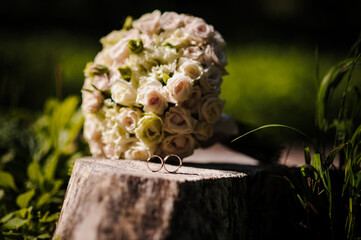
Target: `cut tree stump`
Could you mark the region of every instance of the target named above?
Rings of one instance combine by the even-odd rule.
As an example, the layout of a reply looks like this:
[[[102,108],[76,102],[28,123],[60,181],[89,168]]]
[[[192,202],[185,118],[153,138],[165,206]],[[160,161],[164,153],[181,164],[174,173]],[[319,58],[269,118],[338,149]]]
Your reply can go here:
[[[151,172],[147,167],[147,162],[127,160],[109,160],[89,157],[76,160],[54,236],[62,239],[84,239],[89,240],[100,239],[244,239],[246,218],[245,183],[243,179],[247,174],[240,172],[198,168],[184,166],[175,174],[166,173],[163,168],[160,172]]]

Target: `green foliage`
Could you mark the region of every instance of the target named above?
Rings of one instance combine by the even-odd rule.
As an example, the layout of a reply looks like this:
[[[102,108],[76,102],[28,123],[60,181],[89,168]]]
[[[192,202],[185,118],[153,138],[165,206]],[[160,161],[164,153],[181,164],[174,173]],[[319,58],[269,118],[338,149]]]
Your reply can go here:
[[[69,176],[68,174],[72,167],[74,158],[82,156],[85,148],[81,143],[80,133],[83,125],[83,118],[79,106],[79,99],[76,97],[69,97],[62,102],[55,99],[51,99],[46,102],[44,112],[32,125],[29,125],[27,130],[28,138],[33,140],[22,146],[22,149],[15,149],[25,153],[22,158],[10,158],[8,153],[5,148],[0,148],[0,158],[2,159],[0,163],[0,191],[4,193],[0,197],[0,231],[5,239],[50,239],[56,223],[64,196]],[[5,135],[9,137],[8,141],[15,141],[16,135],[4,134],[0,128],[0,136]],[[13,126],[14,133],[23,130],[18,126]],[[8,122],[13,122],[11,118]]]

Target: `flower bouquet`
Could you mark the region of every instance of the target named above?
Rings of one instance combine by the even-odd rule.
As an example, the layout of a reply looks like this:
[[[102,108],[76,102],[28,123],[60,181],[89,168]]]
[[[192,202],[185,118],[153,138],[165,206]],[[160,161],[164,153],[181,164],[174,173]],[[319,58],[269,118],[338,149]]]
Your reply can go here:
[[[224,101],[219,98],[222,76],[226,74],[225,67],[227,63],[224,49],[225,43],[222,37],[212,26],[207,24],[203,19],[173,12],[166,12],[162,14],[157,10],[151,13],[146,14],[134,21],[128,16],[122,30],[112,32],[100,40],[103,46],[103,50],[98,53],[93,62],[88,63],[84,71],[85,80],[82,92],[83,101],[82,108],[85,118],[84,129],[84,137],[88,141],[92,155],[116,159],[120,158],[145,160],[152,154],[163,156],[170,154],[176,154],[182,158],[191,155],[200,142],[208,140],[213,134],[213,126],[221,118]]]

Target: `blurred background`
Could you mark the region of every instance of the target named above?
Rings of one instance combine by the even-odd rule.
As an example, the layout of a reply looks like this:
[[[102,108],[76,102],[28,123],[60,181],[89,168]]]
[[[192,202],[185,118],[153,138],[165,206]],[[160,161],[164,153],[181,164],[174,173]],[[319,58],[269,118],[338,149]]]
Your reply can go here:
[[[314,111],[317,85],[316,70],[318,65],[321,78],[330,66],[346,56],[348,50],[357,39],[361,28],[360,13],[361,1],[323,0],[319,1],[291,0],[256,0],[238,1],[224,0],[219,2],[182,0],[173,1],[159,0],[117,1],[71,0],[55,1],[3,1],[0,10],[0,107],[2,114],[18,108],[33,113],[41,110],[46,99],[50,97],[64,98],[69,95],[80,95],[80,90],[83,83],[83,69],[86,63],[94,58],[97,52],[102,49],[98,39],[115,29],[120,29],[126,16],[130,15],[136,18],[155,9],[191,14],[203,18],[223,35],[228,44],[227,51],[229,64],[227,68],[229,75],[225,77],[222,87],[222,98],[226,99],[225,112],[230,114],[243,123],[252,127],[270,123],[288,124],[313,135]],[[293,138],[282,130],[280,139]],[[278,129],[275,135],[279,137]],[[360,73],[353,75],[359,77]]]

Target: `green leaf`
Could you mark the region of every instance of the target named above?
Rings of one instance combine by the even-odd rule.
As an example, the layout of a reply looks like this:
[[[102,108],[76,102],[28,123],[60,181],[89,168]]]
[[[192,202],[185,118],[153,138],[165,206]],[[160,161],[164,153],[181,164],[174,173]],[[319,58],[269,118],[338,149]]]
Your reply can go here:
[[[125,66],[123,67],[119,67],[118,70],[120,73],[123,79],[129,82],[131,80],[132,72],[131,68],[129,66]]]
[[[35,189],[32,189],[20,195],[16,198],[16,201],[17,205],[21,208],[26,208],[28,205],[30,201],[34,195],[35,193]]]
[[[59,160],[59,154],[56,152],[52,154],[46,159],[43,169],[43,170],[45,174],[44,175],[45,179],[49,180],[54,179],[55,174]]]
[[[0,186],[6,188],[10,188],[16,191],[17,189],[13,176],[9,173],[4,171],[0,171]]]
[[[60,212],[55,212],[57,213],[52,214],[49,216],[44,215],[39,221],[41,222],[39,223],[47,223],[55,221],[59,218]]]
[[[15,217],[11,219],[2,226],[3,228],[10,229],[18,229],[27,223],[27,220],[26,219],[22,219],[17,217]]]
[[[6,215],[0,219],[0,223],[4,223],[8,221],[15,215],[16,211],[15,212],[11,212]]]
[[[138,54],[142,52],[144,48],[143,43],[141,39],[133,39],[128,41],[128,46],[130,50],[133,54]]]
[[[168,74],[164,73],[163,74],[163,81],[166,85],[167,83],[167,82],[170,77]]]
[[[132,27],[133,19],[131,16],[127,16],[123,25],[123,29],[127,31],[131,29],[133,26]]]
[[[328,155],[325,161],[325,163],[323,169],[327,169],[333,162],[335,158],[339,151],[343,149],[346,144],[344,143],[343,143],[339,145],[332,150]]]
[[[42,175],[40,167],[38,162],[37,161],[33,161],[28,167],[27,172],[30,180],[34,183],[42,184],[43,182],[43,175]]]
[[[97,65],[91,67],[90,72],[93,75],[97,75],[108,74],[109,72],[109,70],[107,66],[101,64],[97,64]]]
[[[51,199],[51,194],[46,192],[47,193],[44,193],[40,196],[36,205],[37,208],[40,208]]]
[[[38,235],[37,238],[38,239],[49,239],[52,237],[47,233],[43,233],[45,234]]]
[[[311,163],[311,159],[309,147],[304,147],[304,152],[305,162],[306,164],[310,164]]]

